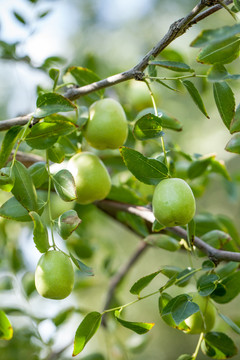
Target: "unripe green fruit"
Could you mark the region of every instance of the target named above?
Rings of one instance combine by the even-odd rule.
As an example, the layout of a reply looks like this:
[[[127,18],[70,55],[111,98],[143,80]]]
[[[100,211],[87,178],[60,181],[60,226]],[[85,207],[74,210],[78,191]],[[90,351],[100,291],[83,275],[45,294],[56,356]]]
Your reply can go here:
[[[60,251],[52,250],[54,251],[49,251],[42,255],[38,263],[35,273],[35,285],[37,290],[40,295],[46,298],[55,299],[63,299],[67,297],[72,291],[74,283],[74,272],[73,267],[71,261],[68,256]]]
[[[200,311],[199,311],[195,313],[185,320],[186,325],[189,326],[190,330],[186,332],[188,333],[193,334],[199,334],[202,332],[206,333],[210,331],[213,327],[215,322],[216,314],[216,310],[214,306],[211,302],[208,297],[203,297],[198,294],[194,294],[193,297],[193,302],[197,303],[199,305]]]
[[[129,83],[128,87],[126,90],[127,95],[126,99],[129,103],[135,110],[140,111],[144,109],[152,106],[152,103],[150,95],[147,87],[145,83],[141,81],[131,80]]]
[[[196,207],[195,203],[195,199],[191,189],[187,183],[183,180],[178,178],[163,179],[156,187],[153,196],[152,204],[153,208],[153,212],[155,217],[162,225],[167,226],[180,226],[188,224],[194,216]]]
[[[125,114],[123,109],[121,105],[113,99],[107,98],[95,102],[91,106],[89,110],[89,118],[87,123],[84,129],[83,133],[88,143],[93,147],[100,150],[107,149],[116,149],[123,145],[127,137],[128,133],[128,126]]]
[[[110,190],[111,186],[111,180],[107,170],[103,163],[96,155],[89,152],[83,152],[75,155],[71,158],[68,165],[68,169],[72,174],[74,178],[76,185],[77,199],[76,201],[81,204],[88,204],[93,202],[97,200],[101,200],[105,198],[108,194]]]

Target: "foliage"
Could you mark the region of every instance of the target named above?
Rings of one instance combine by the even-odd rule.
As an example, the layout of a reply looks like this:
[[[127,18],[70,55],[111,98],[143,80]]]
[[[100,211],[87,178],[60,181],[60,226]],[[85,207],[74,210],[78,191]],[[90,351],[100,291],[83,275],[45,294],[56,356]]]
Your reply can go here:
[[[20,43],[0,42],[1,59],[24,62],[33,69],[44,71],[53,87],[38,90],[35,110],[29,115],[13,119],[14,125],[2,121],[0,129],[4,131],[0,152],[0,183],[1,193],[0,222],[1,276],[0,292],[9,294],[15,281],[26,304],[39,297],[35,287],[33,273],[29,272],[21,251],[19,228],[10,235],[8,227],[18,224],[31,232],[32,242],[43,259],[53,253],[58,257],[64,257],[71,270],[66,292],[64,280],[68,278],[63,264],[59,273],[52,264],[38,265],[37,272],[39,277],[49,272],[44,281],[49,285],[44,297],[63,300],[71,291],[76,304],[62,309],[50,318],[34,313],[20,305],[15,308],[0,303],[0,337],[7,360],[10,356],[6,341],[25,344],[26,336],[31,336],[30,349],[33,359],[64,359],[65,346],[56,353],[52,350],[54,336],[48,342],[44,341],[39,330],[42,323],[48,319],[57,331],[62,329],[70,319],[81,319],[76,330],[71,325],[73,356],[77,355],[90,345],[93,337],[104,327],[107,333],[141,334],[140,345],[132,351],[148,351],[148,337],[158,326],[158,322],[146,313],[129,314],[128,309],[142,306],[143,300],[158,299],[157,311],[165,325],[183,332],[186,337],[192,332],[187,318],[194,317],[201,320],[199,339],[192,355],[179,355],[178,359],[196,359],[201,349],[204,354],[214,359],[225,359],[235,356],[238,350],[231,329],[238,337],[240,333],[239,322],[224,313],[224,306],[219,310],[217,305],[231,303],[240,293],[240,274],[238,270],[240,238],[234,221],[227,217],[198,211],[198,204],[208,190],[209,182],[221,181],[231,199],[240,180],[239,171],[231,173],[223,161],[215,154],[188,153],[180,144],[181,133],[188,130],[188,124],[173,107],[163,108],[157,93],[169,93],[174,102],[186,102],[191,110],[190,119],[199,116],[207,118],[211,127],[211,115],[214,110],[230,140],[221,146],[235,158],[240,154],[240,107],[237,103],[237,90],[240,74],[233,74],[240,50],[240,23],[212,29],[205,29],[191,42],[190,47],[200,49],[190,65],[186,63],[182,52],[170,48],[163,51],[175,38],[181,35],[198,20],[198,13],[214,18],[215,14],[204,12],[204,1],[192,10],[193,18],[185,16],[178,34],[173,26],[170,31],[172,38],[156,51],[152,50],[135,68],[102,80],[95,72],[95,67],[69,66],[62,71],[63,58],[55,56],[46,59],[41,66],[36,67],[28,56],[19,56],[17,49]],[[167,259],[168,264],[159,264],[157,268],[137,276],[128,289],[134,300],[123,303],[116,294],[116,289],[147,248],[172,254],[189,255],[189,267],[185,260],[176,264],[171,254]],[[115,230],[111,230],[111,243],[107,245],[107,257],[102,250],[109,223],[113,227],[116,221],[120,229],[128,229],[138,237],[140,244],[126,263],[119,269],[119,251],[114,249]],[[170,220],[173,212],[172,198],[179,196],[174,188],[166,187],[154,206],[159,211],[167,208],[157,220],[167,218],[162,224],[155,219],[152,209],[152,202],[160,185],[171,183],[171,178],[176,178],[191,193],[190,216],[182,216],[187,210],[186,195],[181,191],[177,212],[181,220]],[[136,106],[126,101],[127,86],[117,91],[113,85],[130,81],[144,84],[151,104],[140,101]],[[107,276],[106,303],[102,307],[98,294],[94,295],[98,308],[94,310],[90,301],[78,302],[85,287],[94,291],[101,272]],[[194,302],[193,288],[195,293],[216,311],[218,319],[210,332],[202,333],[206,309]],[[113,102],[124,126],[122,136],[114,123],[114,116],[108,116]],[[21,334],[15,326],[15,316],[25,317],[31,325]],[[95,139],[89,145],[87,133],[90,118],[96,116],[98,129],[91,130]],[[128,358],[129,345],[123,346],[119,340],[120,357],[111,348],[111,358]],[[98,104],[106,103],[103,99],[110,98],[112,93],[106,91],[109,86],[115,96],[97,119]],[[104,112],[108,120],[103,131],[110,134],[106,144],[102,144],[101,124],[104,120]],[[234,0],[234,9],[227,8],[224,2],[219,2],[232,16],[240,10],[240,2]],[[13,16],[23,26],[29,26],[29,20],[15,10]],[[82,359],[105,359],[106,353],[99,347],[100,352],[88,355]],[[115,145],[119,137],[126,138],[126,121],[124,111],[127,116],[128,136],[123,146]],[[72,292],[72,262],[75,266],[75,286]],[[49,11],[38,13],[38,21],[48,16]],[[109,146],[113,136],[110,129],[117,135],[113,145]],[[98,239],[97,246],[92,244],[92,236]],[[212,105],[206,97],[212,91]],[[195,202],[193,194],[197,200],[197,208],[195,217]],[[83,168],[78,164],[85,157]],[[197,126],[193,136],[198,138]],[[28,154],[28,161],[20,157]],[[37,1],[31,1],[32,6],[37,6]],[[54,294],[59,285],[60,293]],[[145,268],[151,269],[150,263]]]

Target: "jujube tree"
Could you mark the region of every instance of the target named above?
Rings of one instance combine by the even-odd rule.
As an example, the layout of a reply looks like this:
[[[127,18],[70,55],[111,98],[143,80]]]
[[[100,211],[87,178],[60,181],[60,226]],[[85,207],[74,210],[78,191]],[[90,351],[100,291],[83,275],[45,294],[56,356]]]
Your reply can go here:
[[[59,62],[59,58],[49,59],[39,68],[48,73],[52,83],[52,89],[39,89],[34,113],[0,122],[0,130],[5,131],[0,152],[0,189],[10,195],[0,207],[0,215],[3,219],[3,234],[8,222],[15,221],[32,225],[34,243],[41,256],[35,271],[35,283],[31,273],[22,275],[21,282],[27,299],[37,292],[43,297],[57,300],[64,299],[74,292],[78,297],[76,283],[83,281],[80,276],[93,276],[94,262],[89,263],[83,259],[91,259],[93,250],[86,239],[81,237],[85,229],[92,226],[92,222],[84,217],[91,207],[142,237],[139,246],[123,267],[114,273],[109,270],[110,284],[106,291],[106,302],[97,309],[68,308],[52,320],[56,326],[61,326],[72,313],[81,313],[82,319],[77,329],[71,329],[75,337],[73,348],[73,356],[79,355],[100,327],[108,329],[108,323],[118,324],[140,335],[148,333],[155,325],[145,312],[146,322],[126,318],[123,310],[145,299],[156,297],[156,308],[164,324],[186,334],[198,334],[195,351],[191,354],[179,355],[178,360],[196,360],[201,347],[204,354],[215,359],[225,359],[237,355],[237,347],[228,333],[223,332],[216,319],[220,319],[231,330],[240,335],[240,327],[217,305],[228,303],[237,297],[240,291],[240,276],[238,271],[240,238],[235,225],[229,217],[198,213],[196,198],[202,196],[212,175],[217,174],[224,180],[231,192],[239,180],[239,176],[232,182],[227,166],[214,154],[188,154],[166,136],[172,131],[179,132],[180,138],[184,123],[172,114],[174,109],[161,109],[156,99],[156,83],[160,92],[174,92],[175,101],[181,101],[179,92],[187,91],[197,110],[212,123],[202,97],[203,88],[212,89],[215,105],[221,119],[231,137],[225,148],[228,152],[240,154],[240,113],[232,88],[238,86],[239,74],[232,73],[240,48],[240,26],[239,22],[212,29],[207,28],[191,41],[191,46],[200,49],[195,62],[190,67],[176,50],[166,52],[166,48],[195,24],[221,10],[236,20],[240,5],[239,1],[201,0],[186,16],[172,24],[164,37],[131,69],[101,80],[92,69],[80,66],[66,68],[62,76],[58,67],[51,67],[52,61]],[[129,287],[132,298],[126,303],[119,303],[114,291],[149,247],[172,252],[177,251],[189,254],[189,264],[159,264],[155,271],[138,278]],[[147,91],[148,99],[132,109],[121,103],[121,91],[117,99],[104,93],[105,89],[129,81],[144,84]],[[11,341],[14,332],[10,324],[11,312],[7,307],[0,310],[0,339]],[[17,56],[16,46],[1,41],[2,58],[26,62],[32,66],[30,58]],[[58,216],[54,216],[54,197],[58,197],[66,205]],[[64,352],[64,348],[58,353],[39,354],[38,358],[54,359]],[[8,257],[13,259],[16,273],[18,256],[14,249]],[[87,359],[106,359],[104,354],[91,354]],[[37,327],[42,319],[27,313]],[[159,287],[156,280],[163,275],[164,285]],[[24,24],[24,18],[15,12],[16,19]],[[147,288],[150,284],[157,287],[151,292]],[[104,264],[106,270],[111,260],[107,259]],[[42,337],[37,333],[38,342]],[[46,17],[46,12],[38,18]]]

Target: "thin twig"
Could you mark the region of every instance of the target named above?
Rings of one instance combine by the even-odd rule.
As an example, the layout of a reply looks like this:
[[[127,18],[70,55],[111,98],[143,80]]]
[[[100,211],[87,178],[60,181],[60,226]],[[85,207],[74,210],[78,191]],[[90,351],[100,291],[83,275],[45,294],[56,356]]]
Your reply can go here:
[[[124,203],[108,200],[103,200],[96,203],[98,207],[109,212],[118,210],[123,211],[137,215],[152,224],[154,222],[155,218],[152,212],[149,208],[142,206],[136,206]],[[194,239],[194,244],[197,248],[205,253],[210,259],[216,263],[223,261],[231,261],[240,262],[240,252],[234,252],[216,249],[203,241],[199,237],[195,236]],[[169,227],[164,229],[186,240],[187,240],[187,231],[177,225],[176,227]]]
[[[143,58],[139,63],[129,70],[109,77],[107,78],[82,87],[75,87],[68,89],[64,96],[72,101],[92,92],[106,88],[131,79],[142,80],[144,76],[143,72],[148,65],[149,59],[157,56],[172,42],[178,37],[183,34],[193,25],[199,22],[222,8],[222,5],[214,5],[205,11],[202,11],[205,7],[215,3],[214,1],[201,0],[187,16],[174,22],[170,27],[166,34]],[[25,125],[33,114],[28,114],[28,115],[17,117],[13,119],[5,120],[0,121],[0,131],[6,130],[15,125]],[[233,2],[228,0],[223,3],[227,5]]]
[[[137,248],[127,262],[120,269],[116,274],[116,275],[112,277],[108,290],[105,303],[103,309],[103,311],[109,308],[110,305],[113,298],[114,293],[122,281],[129,272],[129,271],[135,264],[146,250],[149,247],[147,243],[143,241],[141,241],[138,246]],[[104,313],[102,317],[102,325],[106,327],[106,319],[107,313]]]

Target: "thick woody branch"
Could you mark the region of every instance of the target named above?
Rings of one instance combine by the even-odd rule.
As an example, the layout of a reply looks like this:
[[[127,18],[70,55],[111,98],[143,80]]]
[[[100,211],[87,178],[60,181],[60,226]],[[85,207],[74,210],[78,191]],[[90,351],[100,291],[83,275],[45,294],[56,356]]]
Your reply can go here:
[[[30,113],[30,114],[13,118],[8,120],[4,120],[0,121],[0,131],[4,131],[7,130],[12,127],[18,125],[23,125],[27,124],[29,120],[30,120],[33,115],[33,113]]]
[[[107,78],[82,87],[75,87],[68,89],[64,95],[67,99],[73,100],[77,99],[92,92],[106,88],[131,79],[142,80],[144,76],[143,72],[148,65],[149,59],[157,56],[171,43],[177,38],[182,35],[194,24],[199,22],[222,8],[220,4],[214,5],[218,1],[214,0],[201,0],[187,16],[173,23],[166,34],[159,42],[159,43],[150,50],[139,63],[129,70],[109,77]],[[31,113],[27,115],[8,120],[2,120],[0,123],[0,131],[6,130],[15,125],[24,125],[28,122],[32,115]],[[233,2],[228,0],[223,3],[227,5]],[[207,6],[212,6],[205,11],[201,11]]]
[[[115,201],[107,200],[104,200],[97,202],[97,206],[103,210],[109,213],[113,211],[125,211],[137,215],[152,224],[155,219],[153,214],[150,209],[143,206],[136,206],[124,203],[120,203]],[[194,244],[197,248],[203,252],[213,261],[217,263],[224,261],[231,261],[240,262],[240,252],[235,252],[227,251],[216,249],[211,246],[203,241],[199,237],[195,236],[194,240]],[[169,227],[164,229],[164,230],[174,234],[186,240],[187,240],[187,231],[177,225],[176,227]]]
[[[28,167],[35,163],[45,161],[45,159],[38,155],[34,154],[29,154],[24,152],[18,151],[16,157],[16,159],[26,166],[27,167]],[[13,150],[8,160],[8,162],[12,160],[14,152]]]

